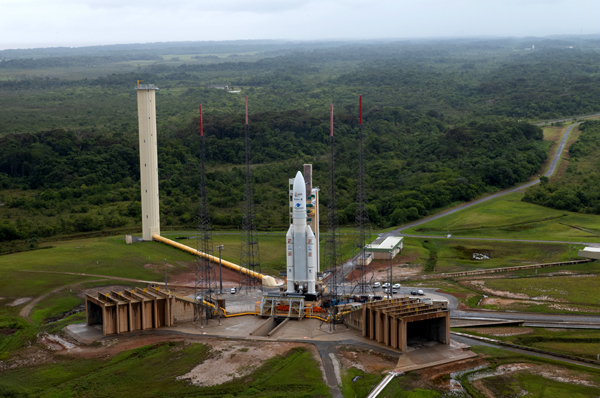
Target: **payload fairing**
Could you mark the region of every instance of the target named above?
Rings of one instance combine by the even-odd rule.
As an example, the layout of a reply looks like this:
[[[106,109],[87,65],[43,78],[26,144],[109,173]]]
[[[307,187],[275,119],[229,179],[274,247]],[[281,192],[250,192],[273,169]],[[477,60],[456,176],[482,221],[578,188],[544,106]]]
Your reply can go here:
[[[298,171],[293,183],[292,204],[293,209],[292,214],[293,221],[286,235],[287,261],[287,293],[294,293],[316,294],[315,287],[316,280],[317,248],[317,244],[314,233],[309,225],[307,225],[307,205],[312,206],[310,199],[306,197],[306,190],[305,181],[303,175]]]

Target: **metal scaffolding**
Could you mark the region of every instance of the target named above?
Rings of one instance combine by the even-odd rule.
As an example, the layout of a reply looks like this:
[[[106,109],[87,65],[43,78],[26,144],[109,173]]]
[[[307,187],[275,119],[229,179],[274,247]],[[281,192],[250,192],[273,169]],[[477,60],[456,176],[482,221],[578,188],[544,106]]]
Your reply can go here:
[[[253,192],[251,180],[250,163],[250,150],[247,95],[245,98],[245,124],[244,128],[245,156],[245,195],[244,210],[242,218],[241,254],[240,265],[254,272],[261,273],[258,239],[256,228],[256,219],[254,207]],[[239,286],[239,291],[248,291],[256,288],[262,290],[262,281],[259,279],[244,273],[240,273]]]
[[[340,236],[336,210],[335,171],[335,152],[333,128],[333,103],[330,106],[330,135],[329,139],[330,143],[329,191],[329,195],[327,207],[328,211],[327,217],[328,223],[328,231],[325,242],[324,259],[325,268],[331,273],[327,280],[327,296],[330,301],[327,319],[335,319],[337,308],[336,306],[339,301],[339,297],[343,294],[343,272],[337,268],[342,267],[342,260]],[[330,330],[335,330],[335,322],[329,322]]]
[[[352,293],[362,294],[373,293],[372,283],[373,277],[373,271],[370,265],[370,260],[369,256],[365,251],[365,247],[370,241],[371,234],[367,203],[367,198],[365,178],[364,145],[363,123],[362,116],[362,96],[359,96],[359,127],[358,138],[359,142],[358,155],[357,197],[356,202],[355,233],[354,244],[357,251],[355,270],[352,272],[353,284]]]
[[[199,320],[202,325],[210,319],[216,316],[220,320],[220,312],[214,310],[215,307],[207,306],[206,301],[215,304],[218,302],[214,264],[205,256],[196,256],[195,295],[195,320]],[[200,128],[200,194],[198,210],[197,250],[207,254],[212,255],[213,251],[213,247],[210,214],[208,205],[206,183],[205,160],[205,138],[203,132],[202,105],[200,105],[199,110],[200,116],[199,120]]]

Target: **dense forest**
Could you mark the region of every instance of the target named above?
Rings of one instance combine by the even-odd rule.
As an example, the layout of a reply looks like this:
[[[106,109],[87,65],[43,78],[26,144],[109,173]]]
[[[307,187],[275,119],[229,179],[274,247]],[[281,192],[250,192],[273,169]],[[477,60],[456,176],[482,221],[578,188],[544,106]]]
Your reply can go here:
[[[243,190],[243,95],[249,96],[252,175],[260,229],[285,228],[287,221],[287,182],[304,163],[313,163],[315,185],[322,187],[322,203],[327,204],[328,103],[335,103],[336,175],[340,224],[353,224],[355,211],[358,116],[358,94],[364,94],[366,163],[370,218],[375,227],[388,227],[421,218],[441,208],[520,183],[537,173],[552,144],[543,140],[542,130],[530,122],[597,112],[596,99],[600,93],[600,68],[595,51],[570,48],[570,40],[533,39],[529,40],[461,40],[441,42],[348,43],[288,44],[278,42],[228,43],[230,52],[211,46],[144,46],[120,48],[43,51],[0,53],[0,121],[0,241],[27,240],[56,235],[139,227],[140,205],[136,99],[133,86],[137,80],[157,84],[161,221],[165,228],[194,227],[198,198],[198,103],[203,103],[207,136],[208,190],[212,219],[216,228],[238,228]],[[227,84],[243,90],[241,95],[207,87],[212,84]],[[132,70],[99,74],[95,68],[120,70],[126,63]],[[241,62],[235,54],[255,51]],[[585,124],[582,135],[595,129]],[[536,51],[524,49],[535,43]]]

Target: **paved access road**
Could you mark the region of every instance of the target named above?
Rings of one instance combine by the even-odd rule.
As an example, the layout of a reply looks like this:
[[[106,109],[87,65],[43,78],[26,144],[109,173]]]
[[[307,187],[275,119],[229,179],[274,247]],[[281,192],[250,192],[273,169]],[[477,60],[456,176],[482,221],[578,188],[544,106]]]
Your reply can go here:
[[[514,320],[522,320],[527,321],[565,324],[566,328],[569,322],[576,323],[583,323],[600,324],[600,316],[593,315],[549,314],[520,313],[504,312],[482,311],[452,310],[452,317],[477,318],[475,317],[491,319]]]
[[[505,190],[483,198],[457,206],[457,207],[447,210],[432,216],[403,226],[394,230],[381,234],[378,240],[382,240],[390,236],[403,236],[424,237],[420,235],[406,235],[402,234],[402,231],[440,218],[457,212],[492,199],[494,199],[510,193],[516,192],[539,183],[539,179],[535,179],[535,180],[519,186]],[[550,177],[555,172],[561,156],[569,137],[571,131],[574,126],[578,126],[581,123],[577,123],[567,127],[562,137],[548,170],[543,176]],[[516,241],[509,239],[503,239],[501,240]],[[473,239],[464,237],[461,239]],[[435,236],[434,238],[438,238],[441,236]],[[497,240],[495,239],[486,239],[489,240]]]

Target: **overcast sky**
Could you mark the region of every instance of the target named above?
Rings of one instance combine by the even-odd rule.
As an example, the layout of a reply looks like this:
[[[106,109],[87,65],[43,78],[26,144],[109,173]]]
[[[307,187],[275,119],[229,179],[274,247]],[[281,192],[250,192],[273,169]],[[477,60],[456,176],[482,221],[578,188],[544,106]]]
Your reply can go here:
[[[600,34],[600,0],[313,0],[58,0],[0,0],[0,49],[17,48],[149,42],[253,39],[287,39],[302,40],[446,37],[489,36],[542,36],[558,34]]]

